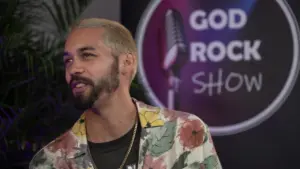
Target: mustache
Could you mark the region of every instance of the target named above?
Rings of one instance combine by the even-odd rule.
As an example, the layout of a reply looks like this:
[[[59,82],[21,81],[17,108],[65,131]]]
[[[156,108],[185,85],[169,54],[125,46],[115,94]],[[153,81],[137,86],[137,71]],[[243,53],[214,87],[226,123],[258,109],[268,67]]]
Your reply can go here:
[[[83,83],[89,85],[93,85],[94,84],[92,80],[88,78],[77,75],[71,75],[71,80],[69,84],[71,88],[72,86],[74,83],[74,82],[79,83]]]

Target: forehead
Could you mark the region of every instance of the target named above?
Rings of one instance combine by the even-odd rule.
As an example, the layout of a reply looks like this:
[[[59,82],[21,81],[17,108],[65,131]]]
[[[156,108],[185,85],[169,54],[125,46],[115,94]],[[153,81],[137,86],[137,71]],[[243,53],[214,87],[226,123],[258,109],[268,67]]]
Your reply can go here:
[[[70,51],[70,52],[84,46],[99,47],[103,46],[103,40],[102,35],[104,30],[100,28],[77,28],[70,33],[66,40],[65,46],[65,50]]]

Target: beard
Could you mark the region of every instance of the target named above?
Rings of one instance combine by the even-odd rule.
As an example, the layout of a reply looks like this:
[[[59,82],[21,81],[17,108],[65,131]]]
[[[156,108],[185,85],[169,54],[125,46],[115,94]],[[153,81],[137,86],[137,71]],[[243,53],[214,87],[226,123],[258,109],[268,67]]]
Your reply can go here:
[[[119,86],[120,81],[119,77],[118,60],[116,57],[113,63],[112,63],[110,72],[108,74],[101,78],[96,81],[96,83],[93,83],[93,81],[87,78],[76,75],[72,76],[72,80],[70,81],[76,80],[80,81],[88,85],[88,89],[85,89],[88,90],[81,94],[76,96],[72,93],[72,98],[74,105],[77,109],[84,110],[93,107],[94,104],[99,98],[103,93],[110,94],[114,92]]]

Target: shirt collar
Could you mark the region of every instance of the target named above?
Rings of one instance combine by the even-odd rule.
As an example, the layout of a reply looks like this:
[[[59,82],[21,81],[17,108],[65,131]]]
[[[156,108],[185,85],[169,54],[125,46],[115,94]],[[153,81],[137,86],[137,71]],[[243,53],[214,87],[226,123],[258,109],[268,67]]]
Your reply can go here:
[[[137,110],[140,124],[143,130],[151,128],[163,126],[165,122],[165,120],[161,113],[162,109],[157,107],[151,106],[148,105],[133,98],[133,102],[135,103]],[[75,152],[66,156],[69,158],[73,158],[81,156],[87,153],[87,143],[87,135],[85,121],[85,115],[87,111],[85,111],[73,126],[71,130],[72,135],[74,135],[77,141],[77,145],[75,148]]]

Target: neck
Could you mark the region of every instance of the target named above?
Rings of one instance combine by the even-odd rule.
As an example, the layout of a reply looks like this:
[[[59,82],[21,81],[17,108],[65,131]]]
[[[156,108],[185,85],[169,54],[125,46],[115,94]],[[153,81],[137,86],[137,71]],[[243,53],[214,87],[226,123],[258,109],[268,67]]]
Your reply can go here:
[[[119,138],[127,133],[134,125],[137,119],[137,111],[135,105],[132,100],[130,96],[129,91],[123,91],[118,89],[114,93],[106,96],[104,96],[98,99],[91,111],[88,111],[86,115],[86,126],[87,130],[88,140],[92,142],[98,143],[111,141]]]

